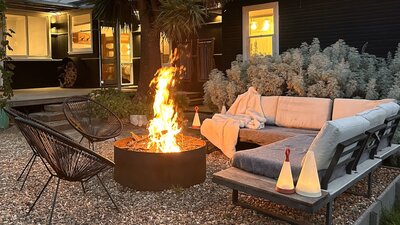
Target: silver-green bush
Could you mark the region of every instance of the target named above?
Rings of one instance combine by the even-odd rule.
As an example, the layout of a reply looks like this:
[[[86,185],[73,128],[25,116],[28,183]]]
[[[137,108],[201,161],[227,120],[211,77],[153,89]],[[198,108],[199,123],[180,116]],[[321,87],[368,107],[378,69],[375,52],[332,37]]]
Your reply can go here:
[[[258,92],[263,95],[278,95],[301,96],[337,98],[335,97],[377,99],[387,97],[400,99],[400,43],[393,58],[389,53],[387,59],[377,57],[363,51],[360,53],[356,48],[348,46],[342,39],[322,50],[318,39],[314,39],[311,44],[304,43],[298,48],[290,49],[277,56],[255,56],[244,62],[241,55],[237,56],[236,60],[231,63],[231,68],[226,71],[226,75],[217,69],[211,71],[209,80],[204,84],[205,102],[211,109],[218,110],[224,105],[230,106],[239,94],[244,93],[251,86],[255,87]]]

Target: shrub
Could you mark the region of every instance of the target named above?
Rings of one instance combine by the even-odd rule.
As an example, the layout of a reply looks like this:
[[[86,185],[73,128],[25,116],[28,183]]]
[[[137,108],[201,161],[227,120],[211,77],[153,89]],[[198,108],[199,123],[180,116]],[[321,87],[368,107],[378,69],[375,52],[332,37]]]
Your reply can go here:
[[[398,203],[394,205],[394,207],[390,210],[384,210],[382,211],[382,215],[380,219],[380,225],[396,225],[400,224],[400,207],[399,203]]]
[[[90,93],[90,98],[98,102],[106,107],[116,114],[119,118],[128,118],[130,114],[137,112],[143,110],[144,113],[143,107],[140,102],[133,104],[131,95],[112,88],[104,89],[95,90]]]
[[[387,59],[377,57],[365,52],[365,45],[361,53],[356,48],[348,46],[342,39],[322,50],[318,39],[314,39],[311,44],[304,43],[298,48],[290,49],[277,56],[255,56],[244,62],[240,54],[231,64],[231,68],[226,71],[226,75],[221,71],[214,69],[210,75],[210,80],[204,84],[205,102],[211,109],[218,110],[224,105],[229,106],[233,103],[238,95],[247,91],[248,87],[253,86],[262,95],[279,95],[302,96],[336,98],[338,97],[376,99],[388,97],[400,99],[400,43],[393,58],[389,52]]]

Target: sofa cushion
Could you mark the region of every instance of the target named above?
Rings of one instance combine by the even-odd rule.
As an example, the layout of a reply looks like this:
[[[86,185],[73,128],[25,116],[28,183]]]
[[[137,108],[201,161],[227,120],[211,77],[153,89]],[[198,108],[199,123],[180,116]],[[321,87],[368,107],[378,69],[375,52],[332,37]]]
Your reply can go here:
[[[297,180],[301,169],[302,160],[314,138],[314,136],[304,135],[299,135],[267,145],[252,149],[236,152],[233,157],[232,166],[239,168],[248,172],[276,179],[279,175],[285,156],[284,152],[286,147],[291,148],[290,159],[292,173],[294,180]]]
[[[396,100],[392,99],[373,100],[359,99],[350,99],[336,98],[334,101],[333,105],[332,120],[338,119],[342,118],[356,115],[356,114],[375,107],[383,103],[393,102]]]
[[[278,100],[277,112],[276,117],[276,125],[286,127],[298,128],[309,129],[314,129],[319,130],[323,126],[326,121],[330,120],[331,116],[332,100],[327,98],[321,98],[299,97],[291,97],[281,96]]]
[[[314,152],[318,170],[327,169],[335,152],[336,148],[339,143],[363,133],[368,129],[370,125],[369,121],[360,116],[354,116],[330,121],[326,122],[312,143],[309,150]]]
[[[277,106],[278,102],[279,96],[262,96],[261,99],[261,104],[264,115],[267,121],[266,122],[267,125],[275,125],[276,115]]]
[[[239,142],[245,142],[254,143],[260,145],[266,145],[291,137],[298,135],[306,134],[316,136],[318,133],[318,131],[312,130],[292,128],[279,127],[275,126],[266,126],[265,128],[256,130],[252,129],[243,128],[245,129],[240,129],[239,134]]]
[[[384,109],[386,112],[386,118],[393,116],[397,114],[400,108],[400,107],[397,103],[393,102],[388,102],[390,103],[386,103],[378,105],[378,107]]]
[[[373,128],[384,123],[387,114],[385,110],[381,108],[377,107],[375,107],[375,108],[358,113],[356,115],[360,116],[369,121],[370,123],[369,129]]]

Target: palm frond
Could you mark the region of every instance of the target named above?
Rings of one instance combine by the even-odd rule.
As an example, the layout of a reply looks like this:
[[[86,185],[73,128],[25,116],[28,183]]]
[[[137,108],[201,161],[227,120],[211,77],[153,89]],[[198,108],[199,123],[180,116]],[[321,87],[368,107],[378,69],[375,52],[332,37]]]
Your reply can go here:
[[[139,23],[139,17],[135,9],[133,0],[88,0],[87,2],[93,4],[93,14],[96,19],[102,20],[108,23],[114,24],[118,21],[122,27],[128,27],[132,30],[137,30]]]
[[[206,15],[204,6],[196,0],[160,0],[161,5],[160,8],[160,13],[156,20],[156,26],[170,39],[179,42],[189,38],[191,35],[195,34],[197,30],[204,22],[204,18]]]

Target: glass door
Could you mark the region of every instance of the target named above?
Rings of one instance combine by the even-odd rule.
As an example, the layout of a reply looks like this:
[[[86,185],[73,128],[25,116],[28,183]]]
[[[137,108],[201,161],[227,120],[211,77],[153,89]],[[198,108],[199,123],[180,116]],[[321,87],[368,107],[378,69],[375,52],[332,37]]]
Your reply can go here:
[[[132,49],[132,37],[131,32],[127,29],[120,29],[120,36],[119,51],[114,50],[119,47],[114,45],[114,31],[112,27],[102,26],[101,29],[101,79],[102,85],[107,86],[115,86],[120,82],[121,85],[132,85],[133,83]],[[120,55],[120,60],[119,67],[120,65],[121,76],[117,76],[115,66],[116,56],[119,52]],[[118,77],[122,78],[118,82]]]

